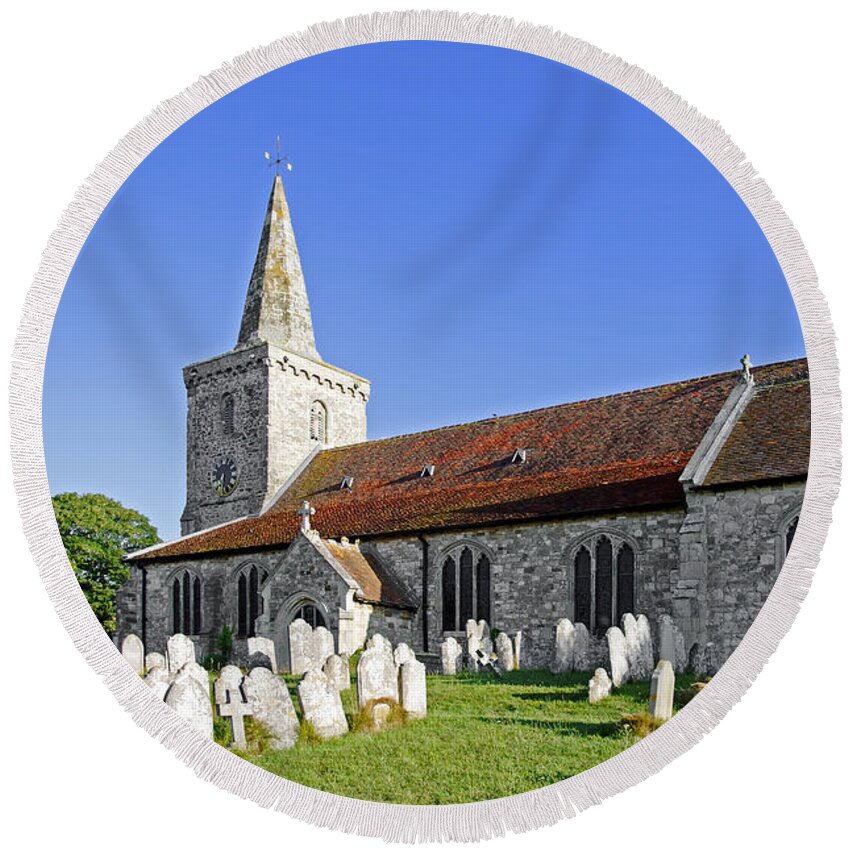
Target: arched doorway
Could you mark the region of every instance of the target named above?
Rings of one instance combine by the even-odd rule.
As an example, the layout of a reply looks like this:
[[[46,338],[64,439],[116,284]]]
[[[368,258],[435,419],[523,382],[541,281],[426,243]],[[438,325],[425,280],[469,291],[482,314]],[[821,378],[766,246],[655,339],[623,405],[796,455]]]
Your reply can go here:
[[[333,633],[336,629],[328,610],[318,599],[306,595],[302,592],[292,595],[279,606],[272,625],[272,630],[278,661],[284,670],[291,671],[291,662],[289,636],[289,628],[292,622],[300,618],[310,625],[314,629],[322,625]]]

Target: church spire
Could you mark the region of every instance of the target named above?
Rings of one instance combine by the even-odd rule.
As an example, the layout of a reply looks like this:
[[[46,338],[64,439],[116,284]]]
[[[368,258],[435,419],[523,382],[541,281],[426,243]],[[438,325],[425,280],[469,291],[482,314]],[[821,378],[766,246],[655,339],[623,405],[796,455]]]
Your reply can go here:
[[[237,345],[238,350],[259,341],[268,343],[314,360],[321,360],[316,348],[309,303],[291,219],[281,177],[276,173],[269,200],[258,250],[246,297]]]

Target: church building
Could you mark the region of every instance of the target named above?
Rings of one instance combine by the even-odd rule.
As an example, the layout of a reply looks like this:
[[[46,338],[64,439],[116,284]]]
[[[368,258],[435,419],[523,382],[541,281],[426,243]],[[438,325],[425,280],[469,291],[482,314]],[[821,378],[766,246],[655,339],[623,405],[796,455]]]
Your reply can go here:
[[[234,629],[236,656],[247,655],[247,637],[262,635],[274,639],[279,665],[287,670],[289,624],[298,617],[333,632],[337,652],[354,652],[376,631],[428,657],[448,635],[463,636],[467,619],[482,619],[503,632],[523,631],[523,667],[545,667],[551,662],[557,620],[566,617],[601,635],[626,612],[645,613],[654,625],[662,614],[670,614],[683,634],[689,659],[702,670],[714,671],[734,650],[765,601],[794,537],[805,489],[810,445],[810,383],[805,359],[752,367],[746,356],[741,369],[588,400],[379,440],[367,440],[366,413],[370,380],[323,361],[316,347],[308,298],[283,183],[275,176],[234,350],[183,369],[187,398],[187,493],[180,538],[129,555],[131,578],[118,594],[118,641],[134,631],[151,651],[164,651],[167,637],[179,631],[192,637],[202,654],[212,652],[222,625]]]

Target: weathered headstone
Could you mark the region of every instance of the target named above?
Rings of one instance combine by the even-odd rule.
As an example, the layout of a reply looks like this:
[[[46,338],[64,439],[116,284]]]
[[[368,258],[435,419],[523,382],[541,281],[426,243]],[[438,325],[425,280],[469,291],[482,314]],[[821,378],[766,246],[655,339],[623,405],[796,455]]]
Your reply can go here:
[[[458,671],[458,663],[463,654],[463,649],[454,637],[450,636],[445,639],[441,645],[441,651],[442,671],[444,675],[455,675]]]
[[[636,617],[631,613],[626,613],[622,615],[620,627],[625,639],[626,655],[627,664],[630,671],[634,671],[637,661],[640,649]]]
[[[514,662],[515,666],[514,669],[518,670],[521,669],[523,635],[522,631],[518,631],[514,637]]]
[[[144,646],[140,638],[134,634],[129,634],[122,640],[121,651],[124,658],[133,670],[135,672],[140,675],[144,675],[145,669],[145,659]]]
[[[393,648],[391,642],[381,634],[376,633],[366,642],[366,649],[377,649],[392,656],[393,654]]]
[[[295,675],[301,675],[311,669],[315,669],[313,654],[313,628],[304,620],[299,618],[292,621],[289,626],[290,672]]]
[[[553,668],[552,673],[568,673],[576,669],[575,661],[576,628],[567,617],[557,621],[555,631],[555,650]]]
[[[372,700],[377,700],[388,698],[398,702],[399,698],[398,685],[398,672],[392,654],[386,652],[377,644],[364,651],[358,662],[357,669],[357,692],[358,704],[361,709]]]
[[[230,719],[233,742],[236,747],[244,750],[247,745],[244,728],[244,717],[251,716],[253,712],[251,704],[243,698],[241,686],[241,672],[230,664],[221,670],[221,675],[214,685],[215,700],[219,715]],[[238,680],[233,670],[239,673]]]
[[[175,684],[186,678],[190,678],[196,681],[209,697],[210,687],[208,671],[195,661],[189,661],[183,665],[172,679]]]
[[[375,729],[379,729],[383,727],[390,715],[392,708],[391,704],[384,702],[373,703],[371,710],[371,717]]]
[[[149,672],[157,668],[162,668],[167,672],[168,669],[167,660],[163,654],[155,652],[146,654],[145,659],[145,669]]]
[[[399,669],[400,700],[403,707],[410,716],[416,718],[422,718],[427,715],[426,666],[414,657],[401,665]]]
[[[589,692],[588,699],[590,703],[596,703],[609,696],[611,691],[612,682],[607,673],[603,668],[597,668],[592,679],[588,683]]]
[[[576,671],[589,671],[595,666],[591,664],[590,655],[590,635],[586,625],[580,622],[575,624],[574,628],[573,653],[573,669]]]
[[[398,667],[407,662],[416,658],[415,654],[406,643],[401,643],[394,649],[394,661]]]
[[[171,636],[167,642],[167,650],[166,654],[168,661],[168,668],[171,675],[176,674],[184,664],[190,661],[196,661],[195,650],[195,646],[191,639],[180,633]]]
[[[213,735],[213,722],[212,709],[208,691],[204,690],[196,680],[190,676],[185,676],[181,681],[177,681],[169,688],[164,701],[181,717],[204,736],[211,739]]]
[[[266,667],[276,674],[278,672],[274,640],[264,637],[249,637],[247,641],[248,657],[248,669],[256,667]]]
[[[652,636],[650,622],[644,614],[639,614],[636,620],[636,646],[633,664],[630,660],[630,679],[643,681],[651,677],[655,664]]]
[[[658,621],[659,645],[659,660],[669,660],[673,666],[675,674],[683,673],[687,665],[687,659],[684,649],[684,637],[669,614],[662,614]]]
[[[500,631],[496,638],[495,645],[495,649],[499,664],[503,670],[507,672],[515,669],[515,664],[513,642],[507,633]]]
[[[143,681],[147,685],[155,692],[159,699],[164,700],[169,689],[171,682],[167,669],[164,667],[154,667],[148,672]]]
[[[663,658],[657,665],[651,679],[649,706],[649,712],[652,717],[666,721],[672,716],[675,685],[675,675],[671,663]]]
[[[339,692],[331,686],[325,674],[320,671],[308,671],[297,687],[297,691],[302,715],[305,722],[309,722],[315,731],[321,738],[326,739],[347,733],[348,727]]]
[[[478,632],[480,635],[480,648],[488,658],[492,658],[494,651],[494,645],[490,633],[490,628],[487,622],[483,619],[478,621]]]
[[[316,669],[321,670],[328,658],[335,653],[334,640],[332,633],[325,626],[318,626],[313,633],[313,644],[312,661]]]
[[[615,687],[619,687],[629,679],[629,672],[626,651],[626,643],[624,633],[616,626],[609,628],[606,633],[609,651],[609,660],[611,672],[611,679]]]
[[[338,691],[346,690],[350,688],[350,673],[348,655],[341,656],[334,654],[327,659],[323,668],[324,672],[332,686]]]
[[[294,746],[298,738],[299,730],[299,723],[288,688],[282,680],[265,667],[254,667],[243,681],[242,686],[246,699],[250,705],[252,717],[267,729],[270,735],[269,747],[274,750],[288,749]]]
[[[465,625],[465,629],[467,640],[473,637],[477,638],[480,641],[483,636],[483,627],[484,621],[476,621],[473,619],[468,619]]]

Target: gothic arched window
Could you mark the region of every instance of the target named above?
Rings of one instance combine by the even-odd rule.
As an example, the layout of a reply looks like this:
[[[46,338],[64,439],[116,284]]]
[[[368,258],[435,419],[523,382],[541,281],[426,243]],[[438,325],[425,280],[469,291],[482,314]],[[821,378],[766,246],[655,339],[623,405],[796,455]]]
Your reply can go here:
[[[260,591],[261,586],[268,576],[267,571],[254,565],[248,565],[242,569],[237,578],[237,637],[255,637],[255,621],[262,612],[262,597]]]
[[[326,622],[324,616],[317,606],[311,603],[305,603],[295,613],[293,620],[301,618],[313,628],[320,626],[326,627]]]
[[[229,393],[224,393],[221,399],[221,420],[223,433],[228,436],[232,435],[235,430],[235,401],[233,395]]]
[[[200,577],[185,569],[174,577],[171,588],[172,604],[172,633],[181,633],[189,635],[198,635],[201,630],[201,611],[202,607],[201,584]]]
[[[798,527],[799,513],[790,518],[782,527],[780,533],[780,540],[779,545],[781,549],[782,562],[790,551]]]
[[[595,633],[603,633],[611,626],[619,623],[624,613],[634,613],[636,605],[636,584],[635,580],[636,560],[634,547],[615,535],[605,533],[594,536],[577,550],[573,559],[573,621],[582,623]]]
[[[324,444],[327,440],[327,411],[323,403],[319,401],[314,401],[311,406],[310,413],[310,440]]]
[[[491,613],[490,597],[491,577],[491,563],[487,554],[469,546],[463,546],[458,554],[447,555],[443,560],[441,568],[442,588],[442,626],[444,632],[461,632],[465,630],[466,623],[469,619],[490,621]]]

